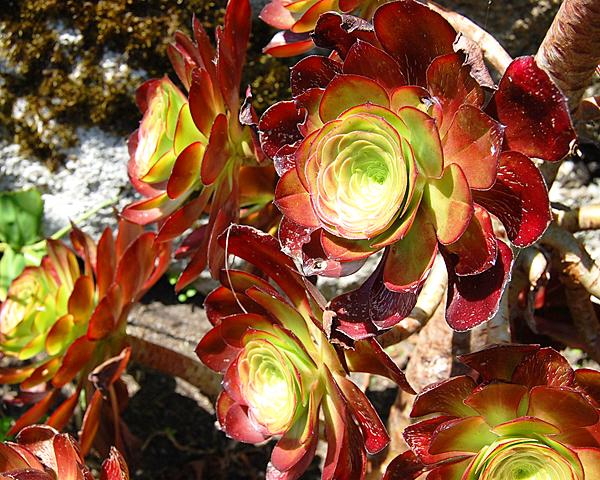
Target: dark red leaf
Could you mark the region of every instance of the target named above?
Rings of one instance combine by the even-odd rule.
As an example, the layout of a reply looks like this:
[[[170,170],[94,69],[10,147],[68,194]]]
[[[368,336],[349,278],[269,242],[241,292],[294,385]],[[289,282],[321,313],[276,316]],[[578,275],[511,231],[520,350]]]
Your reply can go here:
[[[448,270],[448,293],[446,313],[446,319],[451,328],[457,331],[463,331],[468,330],[492,318],[498,309],[502,294],[510,276],[513,257],[511,249],[503,242],[498,240],[498,253],[495,265],[482,273],[476,275],[460,276],[456,275],[454,262],[446,257],[446,263]]]
[[[200,142],[194,142],[186,147],[179,155],[175,162],[167,184],[167,193],[170,199],[175,199],[181,196],[193,188],[200,178],[200,170],[205,150],[204,144]]]
[[[428,470],[417,458],[413,452],[409,450],[398,456],[388,465],[382,480],[415,480]]]
[[[383,268],[385,264],[386,256],[384,255],[378,267],[368,279],[356,290],[337,296],[332,300],[329,308],[337,314],[334,320],[335,329],[354,340],[358,340],[375,335],[379,330],[390,328],[408,315],[416,303],[419,291],[394,292],[386,288],[383,279]]]
[[[247,408],[236,403],[226,392],[222,392],[217,401],[216,409],[220,426],[227,435],[235,440],[250,443],[260,443],[266,439],[265,435],[258,431],[255,425],[248,417],[247,412]]]
[[[377,37],[383,46],[386,52],[396,59],[404,73],[407,83],[414,85],[426,86],[426,70],[432,60],[441,55],[454,53],[453,46],[456,36],[456,32],[452,27],[441,15],[424,5],[413,0],[401,0],[383,5],[375,13],[373,21]]]
[[[214,121],[211,128],[209,142],[203,157],[201,167],[201,180],[204,185],[211,185],[216,180],[223,170],[229,157],[229,153],[228,142],[229,138],[228,129],[228,121],[225,114],[219,114]]]
[[[476,371],[481,375],[482,381],[487,382],[494,380],[499,380],[507,382],[511,381],[515,367],[528,355],[538,350],[540,346],[534,345],[494,345],[483,349],[476,352],[464,355],[458,357],[459,361]]]
[[[92,371],[88,376],[89,381],[93,384],[95,388],[101,392],[105,398],[107,397],[111,386],[120,378],[126,367],[131,355],[131,347],[127,347],[122,350],[120,354],[107,360],[96,367]]]
[[[439,126],[440,136],[445,136],[456,112],[461,105],[470,104],[476,107],[481,107],[485,98],[483,90],[471,75],[469,66],[464,65],[464,56],[457,53],[452,53],[436,57],[429,66],[426,73],[428,90],[440,103],[442,107],[442,120]]]
[[[475,382],[470,376],[462,375],[427,386],[418,394],[414,401],[410,417],[417,417],[437,413],[455,416],[467,416],[475,413],[462,402],[472,393],[476,386]]]
[[[483,273],[494,265],[497,257],[497,241],[493,229],[491,218],[487,211],[478,205],[474,204],[475,209],[474,214],[469,225],[457,242],[445,246],[445,250],[458,256],[458,262],[455,266],[455,271],[457,275],[470,275]]]
[[[533,56],[516,58],[508,67],[488,108],[506,128],[505,137],[507,149],[518,151],[530,157],[540,158],[549,161],[559,161],[569,152],[570,143],[576,138],[568,111],[567,100],[546,73],[536,63]]]
[[[334,12],[328,12],[321,15],[315,27],[313,34],[314,41],[317,46],[336,51],[343,59],[347,55],[350,49],[358,38],[375,46],[379,46],[372,24],[360,18],[351,15],[341,14]]]
[[[560,353],[551,348],[547,347],[538,350],[525,357],[515,368],[511,381],[515,383],[526,385],[532,387],[540,385],[544,386],[561,387],[573,386],[575,378],[575,374],[568,362]]]
[[[217,74],[223,97],[230,111],[235,113],[236,118],[240,106],[239,92],[242,70],[245,63],[245,58],[252,21],[252,14],[249,0],[230,0],[227,5],[223,30],[217,30],[218,42]]]
[[[127,465],[123,457],[115,447],[111,447],[109,457],[102,463],[102,467],[100,480],[129,480],[129,473]]]
[[[342,66],[339,62],[323,56],[312,55],[302,59],[290,69],[290,85],[292,93],[294,97],[312,88],[319,88],[324,89],[334,77],[342,72]]]
[[[359,427],[363,435],[365,447],[368,453],[375,454],[379,452],[389,444],[390,439],[382,422],[374,408],[363,392],[351,381],[342,377],[338,379],[338,384],[347,402],[347,404]]]
[[[405,375],[394,361],[383,349],[375,338],[368,338],[354,343],[352,348],[344,350],[346,362],[350,371],[369,373],[383,376],[388,378],[395,382],[401,389],[408,393],[412,394],[416,393],[408,382]]]
[[[93,394],[91,399],[88,404],[85,412],[81,428],[79,432],[79,439],[81,450],[83,456],[87,455],[92,446],[95,437],[101,422],[102,407],[104,402],[101,393],[96,390]]]
[[[474,201],[480,204],[501,220],[507,230],[507,234],[512,243],[520,247],[528,246],[538,240],[546,229],[552,218],[546,185],[540,171],[530,159],[518,152],[508,151],[501,154],[497,179],[493,187],[487,191],[473,191]]]
[[[210,368],[216,372],[223,373],[227,371],[232,362],[237,356],[240,350],[238,347],[234,347],[228,344],[222,337],[220,329],[217,327],[212,329],[202,338],[195,351],[201,361]]]
[[[405,85],[407,83],[399,64],[389,55],[384,51],[375,47],[369,43],[358,39],[351,47],[345,59],[343,66],[343,70],[345,74],[354,74],[364,76],[375,80],[387,89],[391,89]]]
[[[261,146],[266,155],[270,157],[275,157],[278,151],[283,147],[287,145],[292,145],[303,138],[298,129],[298,124],[304,120],[304,116],[299,111],[293,101],[283,101],[277,103],[266,110],[261,117],[259,124]],[[284,173],[278,169],[278,174],[280,175]]]
[[[197,197],[185,204],[175,212],[169,216],[161,226],[156,241],[159,242],[164,242],[172,240],[183,234],[189,228],[199,219],[207,204],[211,193],[210,189],[203,189]]]
[[[472,189],[486,190],[492,187],[496,178],[502,143],[503,127],[477,107],[470,105],[461,105],[456,112],[446,134],[442,141],[445,166],[454,162],[459,165],[467,178],[469,185]]]
[[[112,232],[110,228],[106,228],[103,233],[98,243],[97,252],[97,256],[101,261],[97,263],[96,270],[96,281],[98,289],[98,294],[101,298],[105,295],[110,285],[113,281],[116,267],[116,248]]]
[[[216,79],[216,68],[214,64],[214,60],[216,56],[215,50],[208,35],[198,18],[194,16],[193,19],[193,35],[196,42],[198,54],[202,61],[202,66],[209,74],[214,83]]]
[[[304,285],[291,259],[281,251],[280,243],[273,237],[256,229],[247,226],[231,225],[219,238],[219,244],[226,250],[227,254],[233,254],[247,261],[259,269],[279,286],[296,306],[307,301]]]
[[[405,428],[403,435],[404,440],[420,461],[427,464],[434,463],[448,457],[448,455],[430,455],[429,449],[433,440],[435,431],[442,425],[455,419],[457,417],[443,415],[438,416],[412,424]]]
[[[218,113],[216,109],[217,104],[215,96],[220,94],[220,92],[215,92],[210,75],[206,70],[196,68],[192,73],[192,82],[189,93],[189,107],[191,115],[195,125],[200,132],[208,137],[214,120]]]

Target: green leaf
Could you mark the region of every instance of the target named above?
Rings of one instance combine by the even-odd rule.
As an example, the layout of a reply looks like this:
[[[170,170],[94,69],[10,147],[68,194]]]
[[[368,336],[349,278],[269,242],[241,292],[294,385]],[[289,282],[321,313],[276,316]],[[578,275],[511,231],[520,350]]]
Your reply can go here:
[[[0,259],[0,301],[5,301],[8,289],[11,283],[23,270],[26,264],[24,254],[16,252],[11,248],[9,246],[4,252],[3,256]]]
[[[14,423],[14,419],[12,417],[4,415],[0,416],[0,441],[3,442],[7,440],[9,440],[8,433]]]
[[[40,192],[34,189],[14,192],[0,192],[0,242],[8,244],[18,251],[21,247],[35,243],[41,239],[41,226],[43,211],[43,202]]]

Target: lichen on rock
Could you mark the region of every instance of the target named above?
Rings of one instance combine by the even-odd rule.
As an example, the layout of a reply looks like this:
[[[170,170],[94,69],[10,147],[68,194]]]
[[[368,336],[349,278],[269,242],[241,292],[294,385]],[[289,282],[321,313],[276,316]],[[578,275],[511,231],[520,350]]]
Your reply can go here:
[[[134,93],[137,86],[146,79],[172,73],[165,49],[177,29],[188,33],[194,13],[211,32],[223,19],[225,0],[189,0],[185,1],[161,0],[6,0],[0,12],[0,123],[3,127],[2,135],[22,146],[24,153],[33,153],[52,169],[65,159],[65,150],[77,143],[76,127],[96,127],[123,136],[135,128],[139,120],[139,113],[134,103]],[[287,87],[287,70],[280,61],[262,55],[261,50],[271,34],[265,27],[259,25],[248,58],[247,81],[252,84],[259,109],[265,107],[275,97],[285,96]]]

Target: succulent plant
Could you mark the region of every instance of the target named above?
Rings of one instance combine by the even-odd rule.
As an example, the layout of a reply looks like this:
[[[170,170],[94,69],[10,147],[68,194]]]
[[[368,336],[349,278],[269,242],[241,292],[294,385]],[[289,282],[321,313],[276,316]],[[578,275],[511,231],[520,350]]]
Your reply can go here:
[[[94,480],[92,473],[85,465],[78,446],[69,434],[59,434],[54,428],[44,425],[35,425],[22,429],[16,437],[16,442],[5,442],[0,444],[0,478],[8,480]],[[112,447],[109,456],[102,464],[100,480],[129,480],[129,474],[127,466],[123,458],[117,449]]]
[[[460,360],[476,372],[476,377],[460,376],[426,387],[415,399],[411,414],[415,417],[438,414],[407,427],[403,434],[410,450],[393,460],[384,476],[385,480],[410,480],[428,471],[428,479],[510,480],[514,479],[587,480],[598,478],[600,471],[600,372],[589,369],[573,370],[564,357],[554,350],[533,345],[500,345],[462,356]]]
[[[60,429],[66,424],[75,408],[89,375],[100,375],[95,369],[105,361],[114,357],[119,367],[95,382],[98,389],[91,398],[89,408],[93,413],[84,420],[82,443],[83,452],[87,452],[96,429],[102,396],[118,379],[129,357],[129,351],[125,348],[125,327],[128,314],[132,307],[166,270],[170,256],[170,244],[156,242],[156,233],[146,232],[139,226],[121,219],[116,239],[109,227],[105,230],[97,245],[85,233],[74,227],[71,234],[71,241],[77,254],[60,242],[48,239],[48,253],[39,267],[29,267],[10,285],[7,298],[0,308],[0,351],[21,361],[31,360],[21,366],[0,369],[0,383],[19,384],[23,401],[36,404],[17,420],[10,433],[14,434],[23,427],[39,421],[53,405],[62,387],[73,380],[77,381],[76,391],[56,408],[45,423]]]
[[[379,453],[390,441],[381,420],[364,394],[348,377],[349,371],[361,371],[388,376],[406,390],[412,392],[401,371],[373,339],[358,342],[349,350],[339,349],[329,342],[326,334],[329,314],[324,308],[317,291],[296,272],[291,259],[281,252],[277,239],[250,227],[233,225],[218,239],[228,252],[242,258],[261,271],[274,284],[245,271],[227,269],[222,272],[222,285],[207,296],[205,304],[207,315],[213,327],[200,342],[196,350],[199,357],[207,366],[224,375],[223,390],[217,402],[217,415],[221,428],[233,439],[251,443],[258,443],[274,437],[279,439],[274,449],[267,471],[267,479],[298,479],[313,460],[322,424],[328,445],[322,479],[364,479],[367,453]]]
[[[542,235],[551,219],[546,186],[541,174],[529,156],[556,162],[568,153],[574,133],[564,97],[531,56],[513,60],[497,87],[492,83],[476,47],[465,42],[442,16],[414,0],[404,0],[381,5],[374,15],[372,24],[353,16],[327,12],[320,17],[313,35],[316,45],[336,50],[331,57],[308,56],[291,68],[292,100],[277,103],[264,113],[259,125],[264,152],[273,158],[279,178],[274,200],[284,217],[279,230],[280,243],[307,275],[341,276],[357,271],[368,257],[383,249],[383,258],[373,276],[357,290],[333,299],[334,328],[351,339],[365,338],[393,325],[410,312],[437,253],[444,255],[450,280],[446,318],[453,329],[466,330],[492,317],[510,273],[513,255],[507,243],[497,238],[492,226],[492,215],[503,223],[509,240],[518,248],[532,244]],[[494,92],[486,104],[486,91]]]
[[[190,228],[195,229],[185,239],[176,255],[191,258],[177,285],[178,290],[193,281],[208,266],[215,277],[223,263],[223,253],[215,239],[232,222],[254,223],[267,230],[274,221],[271,205],[275,175],[272,166],[262,154],[253,125],[258,121],[251,104],[251,95],[248,89],[244,105],[240,108],[240,84],[251,25],[250,3],[246,0],[233,0],[228,3],[223,28],[217,30],[217,47],[216,52],[198,19],[193,20],[194,41],[179,32],[168,51],[173,66],[187,95],[166,77],[147,81],[137,91],[137,102],[143,116],[140,126],[130,137],[129,146],[130,151],[129,176],[134,187],[145,199],[128,205],[123,212],[124,217],[138,224],[159,223],[158,241],[167,241],[180,237]],[[205,212],[209,220],[201,226],[199,221]]]
[[[284,0],[271,0],[262,10],[259,16],[264,22],[276,28],[281,29],[272,39],[264,49],[264,52],[276,57],[286,57],[298,55],[310,51],[315,45],[310,34],[314,29],[320,15],[326,12],[335,11],[346,13],[355,12],[357,16],[369,20],[378,6],[385,2],[381,0],[307,0],[294,1]]]

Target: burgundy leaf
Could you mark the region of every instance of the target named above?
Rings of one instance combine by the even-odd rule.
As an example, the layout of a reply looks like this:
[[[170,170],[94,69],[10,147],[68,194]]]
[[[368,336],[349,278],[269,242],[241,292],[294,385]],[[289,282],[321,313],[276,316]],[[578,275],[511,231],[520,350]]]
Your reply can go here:
[[[472,393],[476,386],[475,382],[470,376],[462,375],[445,380],[425,387],[417,396],[414,401],[410,416],[417,417],[427,415],[434,413],[440,413],[453,416],[466,416],[474,414],[473,410],[463,403],[466,398]]]
[[[215,92],[210,76],[206,70],[202,69],[195,69],[192,73],[192,82],[189,93],[189,107],[191,115],[195,125],[199,131],[207,137],[209,136],[212,124],[218,113],[217,108],[216,99],[219,93]]]
[[[214,183],[223,170],[229,157],[229,151],[228,144],[229,140],[227,115],[223,114],[219,114],[215,119],[210,132],[210,136],[208,145],[202,159],[201,172],[201,180],[204,185],[210,185]]]
[[[391,89],[405,85],[406,83],[403,72],[399,65],[392,57],[382,50],[373,46],[369,43],[358,39],[350,49],[345,59],[343,66],[343,73],[361,75],[375,80],[387,89]]]
[[[273,237],[256,229],[247,226],[231,225],[219,238],[219,242],[228,254],[233,254],[245,260],[259,268],[264,274],[273,279],[296,306],[305,302],[307,297],[303,283],[291,259],[282,252],[278,241]]]
[[[457,242],[445,246],[445,250],[458,256],[458,262],[455,266],[455,273],[458,275],[467,275],[480,274],[492,267],[496,261],[497,255],[497,241],[493,229],[491,218],[487,211],[474,203],[474,214],[469,225]]]
[[[497,179],[493,187],[487,191],[473,191],[474,201],[480,204],[501,220],[507,230],[507,234],[512,243],[520,247],[528,246],[538,240],[546,229],[552,218],[546,185],[540,171],[530,159],[518,152],[508,151],[501,154]]]
[[[508,67],[488,108],[496,113],[495,117],[506,126],[505,138],[507,149],[519,151],[530,157],[540,158],[549,161],[559,161],[569,152],[570,143],[576,138],[568,111],[567,101],[556,85],[551,81],[547,73],[536,64],[534,56],[516,58]]]
[[[411,0],[401,0],[383,5],[375,13],[373,21],[377,37],[387,52],[396,59],[405,75],[408,84],[426,86],[426,70],[432,60],[441,55],[454,53],[453,44],[456,37],[456,32],[452,27],[441,15],[422,4]]]
[[[363,40],[376,46],[379,46],[373,27],[369,22],[360,18],[350,15],[340,14],[333,12],[329,12],[321,15],[315,27],[313,35],[314,42],[317,46],[336,51],[343,58],[345,58],[353,44],[359,39]]]
[[[270,157],[275,157],[277,153],[282,147],[293,144],[302,139],[302,136],[299,131],[297,125],[303,121],[303,115],[298,110],[293,101],[279,102],[267,109],[262,116],[259,123],[260,139],[262,148],[266,155]],[[284,172],[277,171],[280,175]]]
[[[475,352],[458,357],[459,361],[476,371],[480,374],[483,381],[487,382],[492,380],[511,381],[515,367],[528,355],[539,350],[539,346],[535,345],[494,345]]]
[[[342,67],[339,62],[323,56],[312,55],[302,59],[290,69],[290,83],[292,94],[294,97],[312,88],[320,88],[324,89],[334,77],[342,72]]]
[[[492,318],[499,308],[499,303],[504,289],[510,277],[512,262],[512,250],[503,242],[498,240],[498,253],[495,265],[482,273],[476,275],[456,276],[455,267],[451,259],[446,258],[446,263],[448,270],[448,295],[446,313],[446,319],[451,328],[457,331],[463,331],[468,330]]]
[[[408,450],[394,459],[387,467],[382,480],[415,480],[428,470],[421,462],[420,462],[412,451]]]
[[[560,353],[551,348],[542,348],[525,357],[516,367],[512,376],[511,382],[533,387],[538,385],[555,387],[572,386],[575,379],[575,374],[568,362]]]
[[[389,444],[390,439],[382,422],[374,408],[363,392],[351,381],[345,378],[338,378],[338,384],[342,392],[348,403],[349,409],[356,420],[363,435],[365,447],[368,453],[375,454],[379,452]]]
[[[426,73],[428,90],[442,105],[442,121],[439,128],[442,138],[446,133],[458,108],[465,103],[477,107],[481,107],[485,98],[483,90],[471,75],[469,67],[464,64],[464,56],[457,53],[452,53],[436,57],[429,66]]]
[[[408,393],[412,394],[416,393],[408,382],[405,375],[394,361],[383,349],[375,338],[367,338],[367,339],[355,342],[351,348],[344,350],[345,359],[348,366],[351,371],[369,373],[383,376],[388,378],[395,382],[401,389]]]
[[[337,314],[334,320],[335,329],[353,339],[358,340],[375,335],[381,329],[390,328],[408,315],[416,303],[419,291],[394,292],[386,288],[383,279],[383,273],[386,257],[385,254],[377,268],[369,278],[356,290],[337,296],[332,300],[329,308]]]
[[[259,431],[248,417],[246,408],[238,404],[224,391],[218,397],[216,408],[220,426],[227,435],[235,440],[250,443],[260,443],[267,438]]]

